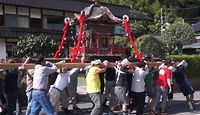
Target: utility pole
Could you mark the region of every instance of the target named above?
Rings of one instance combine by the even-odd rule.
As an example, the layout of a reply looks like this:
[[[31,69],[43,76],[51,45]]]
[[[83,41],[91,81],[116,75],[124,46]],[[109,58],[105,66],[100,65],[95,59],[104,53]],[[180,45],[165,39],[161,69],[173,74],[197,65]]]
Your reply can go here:
[[[161,36],[163,32],[163,9],[161,7]]]

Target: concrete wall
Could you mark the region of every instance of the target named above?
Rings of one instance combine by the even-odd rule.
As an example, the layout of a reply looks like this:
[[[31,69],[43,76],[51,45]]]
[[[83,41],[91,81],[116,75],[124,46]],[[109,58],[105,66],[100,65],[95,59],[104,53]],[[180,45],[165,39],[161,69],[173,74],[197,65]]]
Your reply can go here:
[[[6,59],[6,46],[5,39],[0,39],[0,58],[2,58]]]

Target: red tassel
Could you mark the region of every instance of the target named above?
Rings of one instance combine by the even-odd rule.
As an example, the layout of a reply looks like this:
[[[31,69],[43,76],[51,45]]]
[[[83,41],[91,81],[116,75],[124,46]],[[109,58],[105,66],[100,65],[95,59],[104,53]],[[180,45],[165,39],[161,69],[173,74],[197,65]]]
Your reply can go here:
[[[81,15],[79,21],[80,25],[78,39],[77,38],[78,41],[76,47],[74,48],[74,52],[71,59],[71,63],[74,63],[76,60],[77,55],[80,48],[81,41],[82,39],[83,27],[85,19],[85,16],[83,15]]]
[[[57,58],[60,53],[62,49],[62,45],[63,46],[66,35],[68,26],[69,26],[69,20],[66,20],[66,21],[63,31],[64,31],[63,34],[62,39],[58,48],[58,49],[54,55],[53,58]]]
[[[130,27],[127,21],[128,20],[124,18],[123,20],[124,26],[124,31],[128,33],[128,37],[129,37],[132,48],[133,48],[134,54],[139,60],[140,61],[142,61],[142,57],[141,53],[137,50],[132,37]]]

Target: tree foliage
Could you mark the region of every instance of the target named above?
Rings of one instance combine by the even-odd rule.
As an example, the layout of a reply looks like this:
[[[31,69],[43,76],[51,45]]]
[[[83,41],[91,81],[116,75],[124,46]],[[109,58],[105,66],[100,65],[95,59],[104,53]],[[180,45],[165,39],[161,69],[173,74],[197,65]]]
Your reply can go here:
[[[103,2],[114,4],[121,5],[126,5],[128,6],[134,3],[133,2],[132,0],[100,0]]]
[[[152,21],[154,22],[145,22],[141,24],[144,25],[146,31],[145,34],[159,31],[161,27],[161,13],[162,13],[162,27],[166,27],[169,25],[167,24],[172,24],[172,25],[168,27],[169,28],[165,30],[160,39],[166,46],[166,50],[168,54],[180,54],[181,52],[182,45],[186,43],[186,42],[189,43],[195,39],[194,37],[195,35],[193,31],[191,26],[189,24],[195,23],[199,21],[200,4],[200,0],[101,0],[104,2],[121,5],[125,5],[133,7],[132,8],[132,15],[134,15],[134,12],[139,11],[147,15],[154,20]],[[154,49],[159,49],[159,47],[153,48],[149,47],[149,44],[152,44],[152,42],[147,42],[146,45],[139,45],[139,49],[146,54],[148,50],[152,51]],[[153,36],[144,36],[140,38],[137,40],[142,42],[143,44],[142,40],[143,38],[145,42],[147,38],[151,38]],[[130,51],[128,46],[129,46],[127,42],[126,51]],[[141,48],[144,47],[146,48],[146,50]],[[134,34],[134,27],[133,30],[133,36]],[[162,12],[161,12],[161,8],[162,8]],[[187,23],[183,23],[183,21],[185,22]]]
[[[163,8],[163,12],[162,12],[164,24],[166,22],[174,23],[177,17],[178,18],[182,17],[185,21],[186,22],[191,23],[189,24],[197,22],[199,18],[200,6],[199,8],[200,2],[199,0],[102,0],[102,2],[110,3],[114,4],[123,5],[132,6],[132,15],[133,13],[133,16],[135,11],[139,11],[147,15],[153,19],[153,22],[147,23],[146,27],[147,27],[150,32],[153,32],[161,27],[161,8]]]
[[[54,40],[49,37],[42,34],[38,35],[29,34],[27,35],[21,36],[20,39],[17,44],[16,54],[19,56],[24,57],[22,56],[28,55],[33,57],[39,55],[41,55],[47,57],[52,57],[55,52],[57,49],[57,44]]]
[[[115,42],[114,40],[114,44],[118,44],[122,45],[125,49],[125,54],[128,58],[131,54],[131,50],[132,50],[130,46],[131,46],[130,42],[128,37],[124,36],[114,36]]]
[[[161,40],[167,45],[167,49],[169,54],[177,53],[180,54],[181,52],[182,47],[184,44],[192,42],[195,38],[195,34],[191,26],[187,23],[179,22],[175,22],[174,24],[170,25],[168,29],[165,30],[161,37]]]
[[[151,58],[155,58],[159,59],[164,58],[166,54],[165,53],[165,45],[160,39],[155,37],[151,35],[146,35],[139,37],[136,41],[136,43],[137,49],[141,51],[143,55],[143,57],[148,58],[146,57]]]

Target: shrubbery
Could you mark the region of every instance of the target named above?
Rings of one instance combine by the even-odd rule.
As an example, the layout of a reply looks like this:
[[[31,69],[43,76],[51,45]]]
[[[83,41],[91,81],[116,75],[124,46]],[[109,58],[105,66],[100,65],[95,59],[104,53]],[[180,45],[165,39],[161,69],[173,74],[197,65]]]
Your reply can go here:
[[[166,53],[165,48],[166,50],[166,47],[160,39],[155,37],[151,35],[144,35],[140,37],[136,40],[136,43],[137,49],[141,51],[144,57],[158,58],[161,59],[165,57]]]
[[[32,57],[40,55],[43,55],[45,57],[52,57],[54,53],[57,49],[58,46],[56,42],[51,38],[50,37],[43,34],[38,35],[30,34],[26,34],[28,35],[21,36],[17,44],[16,54],[18,57],[22,57],[26,55],[28,55]]]

